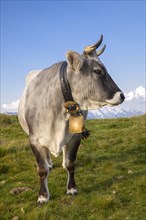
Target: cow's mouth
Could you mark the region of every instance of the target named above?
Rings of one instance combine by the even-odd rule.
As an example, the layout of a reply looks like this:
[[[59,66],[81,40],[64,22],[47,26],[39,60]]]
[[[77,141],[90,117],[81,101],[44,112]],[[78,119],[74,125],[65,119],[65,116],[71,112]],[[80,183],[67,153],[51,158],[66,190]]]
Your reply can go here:
[[[87,109],[90,110],[95,110],[104,106],[108,104],[105,102],[95,100],[91,99],[89,99],[88,102],[87,107],[88,105]]]
[[[115,104],[108,102],[106,102],[106,105],[113,107],[113,106],[117,106],[119,104]]]

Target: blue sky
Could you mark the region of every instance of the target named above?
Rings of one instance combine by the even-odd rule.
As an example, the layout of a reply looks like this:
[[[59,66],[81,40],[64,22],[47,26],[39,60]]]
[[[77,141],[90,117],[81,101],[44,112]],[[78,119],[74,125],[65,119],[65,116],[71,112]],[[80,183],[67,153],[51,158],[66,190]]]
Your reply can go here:
[[[82,53],[84,47],[97,41],[102,33],[104,36],[104,43],[106,43],[107,47],[101,59],[107,68],[109,73],[124,92],[130,91],[141,85],[145,87],[145,1],[71,1],[12,1],[1,1],[1,104],[5,103],[9,103],[20,98],[24,85],[26,74],[30,71],[36,69],[42,69],[47,67],[54,63],[65,59],[65,55],[68,50],[74,50]]]

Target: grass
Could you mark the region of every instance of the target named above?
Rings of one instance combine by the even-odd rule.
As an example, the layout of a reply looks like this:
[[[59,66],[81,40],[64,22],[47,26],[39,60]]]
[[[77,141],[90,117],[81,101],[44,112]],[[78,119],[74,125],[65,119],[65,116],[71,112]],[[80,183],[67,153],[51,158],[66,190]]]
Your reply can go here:
[[[76,181],[78,188],[78,195],[74,197],[66,196],[66,190],[67,172],[61,167],[62,160],[61,156],[57,158],[52,157],[55,167],[50,174],[49,179],[49,188],[51,195],[50,201],[45,205],[40,208],[36,203],[39,186],[39,179],[36,173],[35,159],[29,145],[28,138],[20,127],[16,116],[9,116],[0,114],[1,122],[0,161],[0,220],[9,220],[16,216],[21,220],[82,220],[141,220],[145,219],[146,207],[146,121],[146,115],[131,118],[115,119],[90,120],[86,122],[86,127],[91,131],[91,135],[87,140],[82,142],[78,154],[76,173]],[[17,187],[28,187],[32,190],[15,195],[10,194],[10,190]]]

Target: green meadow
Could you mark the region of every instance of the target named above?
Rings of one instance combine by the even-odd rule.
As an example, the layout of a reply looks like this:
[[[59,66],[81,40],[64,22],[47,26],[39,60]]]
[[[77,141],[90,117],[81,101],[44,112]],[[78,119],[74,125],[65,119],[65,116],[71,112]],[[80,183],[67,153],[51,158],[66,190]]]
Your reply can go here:
[[[57,158],[52,157],[54,168],[50,173],[49,178],[50,201],[46,204],[40,207],[36,204],[39,187],[39,177],[37,176],[35,158],[30,148],[28,138],[21,128],[18,122],[17,116],[0,115],[1,125],[0,155],[0,220],[55,220],[142,220],[146,219],[146,115],[130,118],[110,119],[90,120],[86,122],[86,126],[91,132],[90,138],[82,142],[78,152],[76,172],[75,177],[78,188],[78,195],[73,197],[66,195],[67,172],[62,167],[62,154]],[[17,194],[12,194],[11,190],[20,187],[28,187],[29,190],[24,191]]]

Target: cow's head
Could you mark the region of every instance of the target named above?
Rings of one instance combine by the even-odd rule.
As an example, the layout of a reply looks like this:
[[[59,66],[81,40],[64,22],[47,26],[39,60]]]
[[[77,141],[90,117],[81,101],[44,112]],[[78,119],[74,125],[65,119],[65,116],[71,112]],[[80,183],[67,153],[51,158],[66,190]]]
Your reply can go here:
[[[108,105],[112,105],[112,106],[120,104],[124,101],[125,98],[123,93],[118,87],[113,80],[109,74],[106,68],[100,60],[99,57],[103,52],[105,48],[105,44],[104,46],[101,50],[97,51],[96,50],[100,45],[102,41],[103,37],[101,34],[101,37],[99,41],[95,44],[90,46],[85,47],[83,54],[81,55],[78,53],[73,51],[69,51],[66,56],[67,58],[68,66],[67,70],[71,88],[74,99],[74,100],[80,104],[81,109],[85,110],[90,109],[96,109],[103,106]]]

